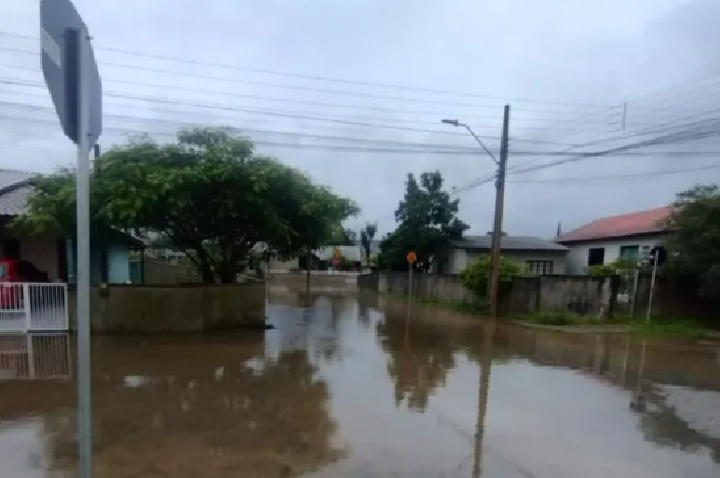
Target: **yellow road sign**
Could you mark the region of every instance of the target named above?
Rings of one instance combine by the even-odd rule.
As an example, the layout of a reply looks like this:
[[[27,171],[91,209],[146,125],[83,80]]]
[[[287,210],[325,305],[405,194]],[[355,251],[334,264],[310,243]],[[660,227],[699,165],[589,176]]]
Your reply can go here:
[[[415,253],[411,251],[407,255],[407,260],[409,263],[413,263],[416,262],[417,258]]]

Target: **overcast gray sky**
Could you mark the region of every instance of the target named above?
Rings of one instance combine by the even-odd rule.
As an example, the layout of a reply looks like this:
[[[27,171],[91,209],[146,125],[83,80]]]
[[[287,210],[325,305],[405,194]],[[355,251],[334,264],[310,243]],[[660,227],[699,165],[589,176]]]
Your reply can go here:
[[[512,104],[510,169],[558,161],[558,156],[526,156],[530,153],[562,151],[574,144],[617,138],[571,151],[586,152],[615,147],[655,137],[646,131],[717,117],[720,106],[720,3],[716,0],[394,0],[209,0],[74,0],[92,35],[105,91],[105,132],[100,141],[103,147],[123,141],[127,133],[148,132],[159,140],[168,140],[181,123],[224,124],[248,130],[261,152],[271,153],[359,202],[364,214],[349,224],[379,221],[381,235],[393,228],[392,214],[402,194],[406,173],[440,169],[449,188],[464,186],[493,172],[493,164],[466,132],[439,123],[443,117],[457,118],[470,124],[493,152],[498,150],[503,104]],[[639,149],[640,155],[591,158],[529,173],[508,175],[505,228],[508,233],[552,237],[560,220],[565,231],[597,217],[661,206],[672,200],[676,192],[699,182],[718,182],[720,169],[608,179],[589,178],[697,168],[720,163],[720,155],[689,156],[676,154],[689,151],[720,151],[720,139],[713,139]],[[0,167],[44,172],[73,161],[73,147],[60,131],[39,68],[39,17],[37,0],[0,0]],[[490,230],[495,195],[491,182],[461,193],[461,216],[476,234]],[[395,88],[322,80],[322,77],[402,86]],[[625,132],[619,131],[622,103],[628,101]],[[430,93],[421,89],[443,90],[465,94]],[[351,138],[332,141],[321,136]],[[411,149],[403,154],[386,150]],[[288,74],[259,73],[259,69]]]

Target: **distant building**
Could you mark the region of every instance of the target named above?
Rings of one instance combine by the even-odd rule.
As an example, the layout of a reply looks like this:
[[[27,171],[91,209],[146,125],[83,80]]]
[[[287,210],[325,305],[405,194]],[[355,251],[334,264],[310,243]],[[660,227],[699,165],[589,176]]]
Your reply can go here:
[[[51,280],[74,283],[76,279],[76,247],[73,235],[65,235],[61,233],[28,234],[8,227],[14,218],[27,213],[27,200],[33,189],[32,181],[33,173],[9,170],[0,170],[0,257],[26,260],[32,263],[40,270],[46,273]],[[131,281],[130,264],[130,250],[143,250],[144,243],[118,230],[108,229],[103,236],[103,247],[92,247],[91,252],[91,278],[92,282],[126,283]],[[100,242],[97,237],[92,242],[93,246]]]
[[[556,243],[566,246],[569,250],[567,261],[567,272],[571,274],[584,274],[589,266],[606,264],[611,263],[620,258],[632,260],[637,260],[651,250],[654,246],[661,245],[671,232],[664,226],[672,211],[672,207],[663,207],[644,211],[597,219],[579,228],[554,238]]]
[[[565,273],[566,256],[568,252],[567,248],[550,240],[527,236],[506,236],[501,237],[501,253],[503,257],[517,263],[522,266],[529,272],[537,274],[561,274]],[[482,236],[465,236],[461,239],[450,241],[450,247],[441,253],[441,256],[434,269],[437,273],[458,274],[467,265],[481,256],[490,254],[492,238],[490,234]]]

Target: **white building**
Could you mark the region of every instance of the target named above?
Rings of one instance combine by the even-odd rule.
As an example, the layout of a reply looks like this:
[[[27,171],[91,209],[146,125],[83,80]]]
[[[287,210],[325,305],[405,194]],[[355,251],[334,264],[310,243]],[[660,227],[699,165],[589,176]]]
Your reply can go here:
[[[610,217],[601,218],[572,231],[557,237],[554,241],[569,248],[566,271],[569,274],[585,274],[588,266],[608,264],[620,258],[634,260],[638,259],[649,252],[654,246],[661,245],[669,233],[665,226],[665,222],[672,211],[672,207],[665,207]]]
[[[501,256],[514,262],[528,271],[539,275],[546,274],[565,274],[566,256],[568,252],[567,248],[550,240],[526,236],[502,236],[501,241]],[[483,236],[465,236],[461,239],[450,241],[450,248],[442,253],[434,271],[447,274],[459,274],[465,266],[481,256],[490,254],[492,239],[490,235]]]

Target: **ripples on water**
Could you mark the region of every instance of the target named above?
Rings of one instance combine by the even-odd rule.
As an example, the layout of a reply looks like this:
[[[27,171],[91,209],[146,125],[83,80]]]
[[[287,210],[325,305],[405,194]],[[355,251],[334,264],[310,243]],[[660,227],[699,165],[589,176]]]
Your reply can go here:
[[[717,478],[720,474],[720,353],[717,347],[646,343],[621,337],[548,333],[466,318],[449,311],[373,297],[334,297],[284,293],[271,297],[267,312],[276,329],[262,332],[208,336],[99,337],[93,339],[94,447],[95,477],[415,477],[510,477]],[[75,422],[74,344],[66,335],[0,336],[0,477],[76,477]]]

